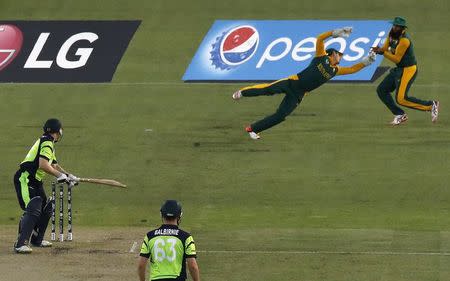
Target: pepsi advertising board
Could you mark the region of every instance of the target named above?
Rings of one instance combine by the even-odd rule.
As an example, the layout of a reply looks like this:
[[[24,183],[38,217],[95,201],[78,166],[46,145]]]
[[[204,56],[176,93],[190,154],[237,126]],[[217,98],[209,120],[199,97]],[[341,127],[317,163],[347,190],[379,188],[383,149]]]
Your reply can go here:
[[[372,46],[382,45],[392,25],[386,20],[338,20],[334,21],[314,20],[216,20],[206,35],[182,78],[185,82],[258,81],[271,81],[281,79],[297,73],[306,68],[315,55],[316,38],[320,33],[347,26],[353,26],[353,31],[349,38],[330,38],[325,41],[325,48],[332,47],[344,53],[340,66],[350,66],[356,63],[366,56]],[[372,81],[383,57],[378,55],[376,61],[371,65],[356,73],[349,75],[334,76],[333,81]]]
[[[0,82],[110,82],[121,59],[140,23],[139,19],[132,21],[0,21]]]

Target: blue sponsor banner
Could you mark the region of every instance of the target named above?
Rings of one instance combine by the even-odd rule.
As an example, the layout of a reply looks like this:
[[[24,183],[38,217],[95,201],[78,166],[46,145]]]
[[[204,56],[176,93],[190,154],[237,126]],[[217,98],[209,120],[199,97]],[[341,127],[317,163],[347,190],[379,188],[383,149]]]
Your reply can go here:
[[[388,20],[341,20],[335,21],[313,20],[216,20],[204,38],[182,79],[187,82],[204,81],[268,81],[280,79],[299,72],[308,66],[315,53],[316,37],[323,32],[346,26],[353,26],[353,32],[349,38],[331,38],[325,41],[325,48],[332,47],[344,53],[340,66],[350,66],[356,63],[368,53],[371,47],[382,44],[390,29],[391,25]],[[378,55],[376,60],[373,64],[354,74],[349,75],[335,76],[332,80],[351,81],[371,81],[383,58]]]

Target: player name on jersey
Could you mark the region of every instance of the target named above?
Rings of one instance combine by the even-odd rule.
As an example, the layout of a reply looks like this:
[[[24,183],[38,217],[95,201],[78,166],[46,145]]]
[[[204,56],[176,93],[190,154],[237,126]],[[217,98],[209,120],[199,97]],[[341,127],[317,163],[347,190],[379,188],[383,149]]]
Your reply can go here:
[[[164,235],[173,236],[177,236],[179,232],[179,229],[157,229],[156,231],[155,229],[154,235]]]

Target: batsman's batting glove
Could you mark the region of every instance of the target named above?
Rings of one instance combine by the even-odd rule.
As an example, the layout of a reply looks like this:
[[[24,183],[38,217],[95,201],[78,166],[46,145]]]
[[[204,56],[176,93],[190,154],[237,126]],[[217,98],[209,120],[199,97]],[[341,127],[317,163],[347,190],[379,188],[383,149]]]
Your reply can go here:
[[[375,61],[376,57],[376,56],[375,52],[371,51],[370,51],[368,55],[361,60],[362,63],[366,66],[370,65],[371,64]]]
[[[70,183],[73,183],[73,185],[78,185],[79,181],[79,178],[72,174],[68,174],[67,176],[69,180]]]
[[[64,173],[60,173],[62,174],[58,177],[57,178],[57,182],[60,183],[69,183],[69,179],[67,175]]]
[[[352,27],[342,27],[344,28],[339,28],[332,31],[332,35],[334,38],[338,37],[342,37],[346,38],[349,37],[352,31]]]

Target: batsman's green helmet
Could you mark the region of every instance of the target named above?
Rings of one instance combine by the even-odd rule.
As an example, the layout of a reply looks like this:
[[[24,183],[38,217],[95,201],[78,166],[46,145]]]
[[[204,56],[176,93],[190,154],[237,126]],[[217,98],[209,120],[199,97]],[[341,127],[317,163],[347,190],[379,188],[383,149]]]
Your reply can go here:
[[[174,200],[166,200],[162,206],[161,207],[160,211],[162,216],[166,218],[180,218],[182,215],[182,209],[181,205],[178,201]]]

